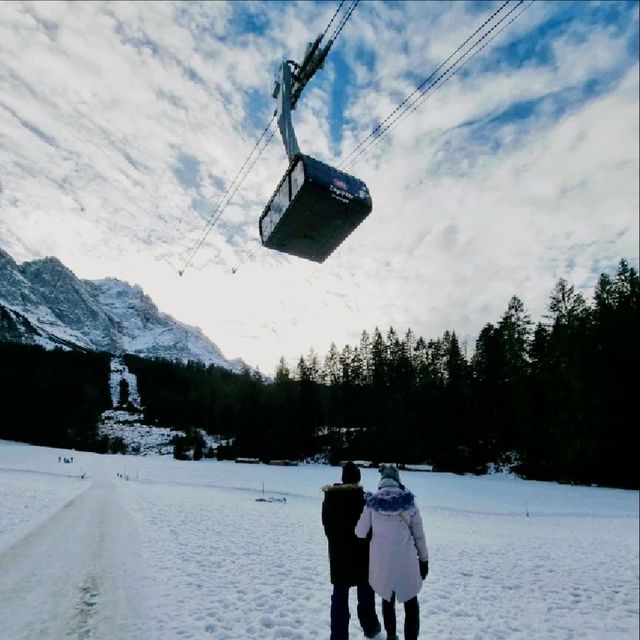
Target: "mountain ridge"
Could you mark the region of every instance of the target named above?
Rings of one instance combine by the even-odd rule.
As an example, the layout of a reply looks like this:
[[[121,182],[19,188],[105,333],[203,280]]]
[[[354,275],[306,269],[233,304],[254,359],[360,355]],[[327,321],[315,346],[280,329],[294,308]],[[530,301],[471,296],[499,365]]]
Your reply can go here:
[[[0,248],[0,341],[20,342],[27,344],[38,344],[47,348],[61,347],[95,351],[103,351],[117,355],[129,353],[146,357],[160,357],[181,361],[194,360],[223,367],[238,372],[247,366],[241,359],[228,360],[216,344],[204,335],[201,329],[182,323],[160,310],[140,286],[110,277],[98,280],[84,280],[79,278],[56,257],[48,257],[19,264],[7,253]]]

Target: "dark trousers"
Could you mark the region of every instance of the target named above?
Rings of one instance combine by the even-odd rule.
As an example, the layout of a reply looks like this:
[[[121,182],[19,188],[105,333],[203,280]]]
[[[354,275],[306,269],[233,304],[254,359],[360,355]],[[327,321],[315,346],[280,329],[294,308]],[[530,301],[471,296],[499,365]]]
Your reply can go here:
[[[331,601],[331,633],[330,640],[348,640],[349,634],[348,630],[350,617],[348,600],[350,587],[334,585]],[[358,600],[357,613],[360,624],[365,635],[370,634],[381,628],[375,609],[375,596],[373,590],[367,582],[357,585],[357,596]]]
[[[404,631],[404,636],[405,640],[417,640],[419,633],[419,606],[417,596],[404,603],[405,616]],[[386,632],[388,636],[396,636],[396,630],[395,599],[395,594],[392,594],[392,601],[382,600],[382,611],[384,626]]]

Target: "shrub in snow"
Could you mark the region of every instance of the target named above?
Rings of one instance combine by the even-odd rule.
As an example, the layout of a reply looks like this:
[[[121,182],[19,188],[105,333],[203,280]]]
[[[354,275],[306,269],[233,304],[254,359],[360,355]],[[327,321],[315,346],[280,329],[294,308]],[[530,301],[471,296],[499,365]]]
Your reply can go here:
[[[110,439],[108,447],[109,453],[116,454],[126,454],[128,451],[126,444],[122,438],[117,436]]]

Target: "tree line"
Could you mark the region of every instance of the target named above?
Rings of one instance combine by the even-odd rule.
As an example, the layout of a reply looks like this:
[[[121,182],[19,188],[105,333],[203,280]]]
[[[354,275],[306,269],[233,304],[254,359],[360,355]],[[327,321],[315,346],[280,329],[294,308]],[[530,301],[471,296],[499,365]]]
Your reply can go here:
[[[104,452],[108,447],[108,439],[99,437],[97,425],[101,413],[111,406],[109,384],[110,354],[55,349],[50,352],[38,346],[4,342],[0,346],[0,438],[27,442],[37,445],[81,449]]]
[[[299,358],[293,369],[281,357],[272,382],[246,369],[241,375],[198,363],[179,364],[127,356],[127,365],[138,377],[138,385],[148,417],[159,424],[182,427],[196,426],[233,439],[233,446],[219,454],[267,459],[282,458],[300,459],[324,453],[332,460],[349,459],[390,460],[407,463],[428,462],[441,470],[482,473],[491,464],[512,464],[524,477],[626,487],[638,487],[633,454],[638,357],[638,273],[623,259],[614,275],[601,274],[590,302],[564,279],[559,280],[550,295],[546,316],[535,325],[521,300],[514,295],[500,319],[483,327],[469,354],[453,330],[436,339],[426,340],[409,331],[400,336],[393,328],[362,332],[359,342],[340,349],[333,344],[323,359],[313,351]]]
[[[301,459],[322,455],[333,461],[348,459],[432,464],[439,470],[482,473],[491,465],[508,463],[526,478],[639,488],[635,464],[635,396],[638,379],[638,273],[623,259],[614,274],[601,273],[591,301],[562,278],[553,288],[543,320],[534,323],[520,298],[513,296],[501,317],[483,327],[474,345],[462,345],[455,331],[447,331],[439,338],[426,340],[409,331],[400,336],[394,329],[363,331],[358,342],[338,349],[334,343],[323,357],[312,351],[300,357],[292,368],[281,358],[272,381],[248,369],[239,374],[197,362],[181,363],[126,355],[125,362],[136,378],[147,422],[195,433],[195,427],[228,439],[229,445],[218,448],[218,457],[252,457],[264,459]],[[44,445],[106,451],[110,443],[97,435],[99,413],[109,408],[109,355],[0,343],[0,437]],[[199,446],[187,437],[181,445],[186,450]],[[121,401],[126,401],[126,389],[120,389]]]

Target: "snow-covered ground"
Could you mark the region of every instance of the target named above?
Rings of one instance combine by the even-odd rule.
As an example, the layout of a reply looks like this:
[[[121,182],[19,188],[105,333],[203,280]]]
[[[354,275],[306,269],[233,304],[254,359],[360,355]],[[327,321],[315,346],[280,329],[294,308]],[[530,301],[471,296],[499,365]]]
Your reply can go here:
[[[103,456],[0,442],[0,638],[22,639],[93,638],[109,640],[174,640],[178,638],[228,640],[316,640],[329,637],[330,586],[325,541],[320,520],[321,485],[338,480],[340,469],[319,465],[280,467],[212,461],[180,462],[168,457]],[[418,498],[430,547],[430,574],[420,595],[421,637],[436,639],[637,639],[639,611],[638,492],[521,481],[510,476],[464,477],[435,473],[405,472],[402,479]],[[351,638],[363,638],[355,614],[355,597],[352,593]],[[362,469],[364,487],[374,489],[378,477],[375,470]],[[256,502],[263,494],[268,497],[286,498],[286,502]],[[58,456],[74,457],[73,464],[58,463]]]
[[[123,359],[114,357],[110,363],[110,377],[109,381],[112,404],[113,408],[117,407],[120,400],[120,383],[123,379],[128,385],[128,401],[136,408],[141,408],[141,402],[137,386],[137,377],[129,371]]]
[[[172,438],[184,432],[172,431],[168,428],[147,425],[142,422],[142,415],[118,410],[109,410],[102,413],[98,427],[100,435],[106,435],[110,438],[120,438],[125,444],[129,452],[145,455],[171,455],[173,451]]]
[[[110,391],[113,408],[102,412],[98,426],[99,435],[107,435],[110,439],[119,438],[125,443],[127,453],[142,455],[173,455],[173,437],[186,435],[184,431],[149,425],[143,422],[144,418],[140,398],[137,387],[137,377],[130,372],[121,358],[112,358],[110,365]],[[215,449],[218,445],[228,443],[225,439],[207,434],[203,429],[198,429],[205,443],[205,447]],[[128,401],[131,406],[127,408],[119,407],[120,395],[120,380],[126,380],[128,387]]]
[[[168,428],[147,425],[142,422],[142,414],[113,409],[103,412],[98,425],[99,434],[122,439],[126,446],[128,452],[143,455],[173,455],[172,439],[177,436],[182,436],[186,432],[179,430],[172,430]],[[215,448],[222,443],[227,443],[225,439],[207,434],[203,429],[198,429],[203,437],[206,448]]]

